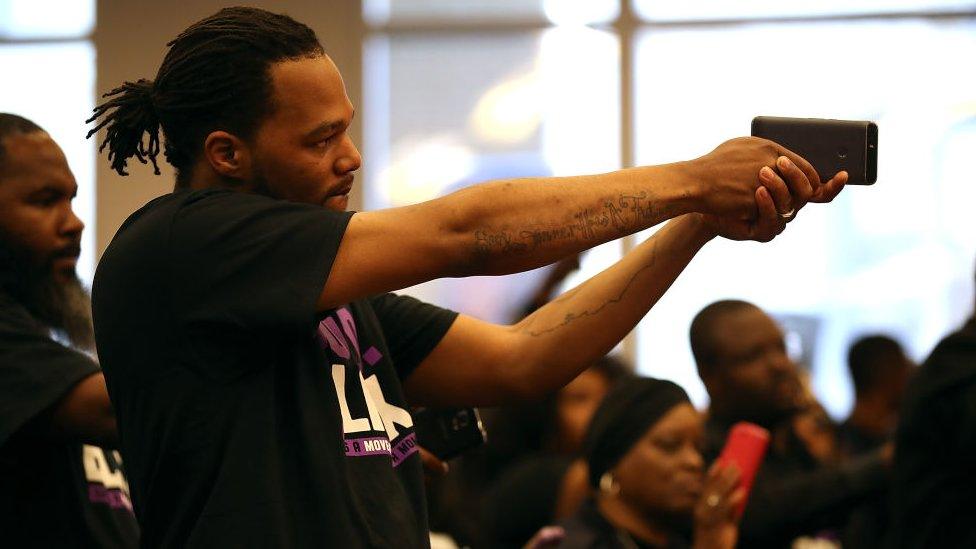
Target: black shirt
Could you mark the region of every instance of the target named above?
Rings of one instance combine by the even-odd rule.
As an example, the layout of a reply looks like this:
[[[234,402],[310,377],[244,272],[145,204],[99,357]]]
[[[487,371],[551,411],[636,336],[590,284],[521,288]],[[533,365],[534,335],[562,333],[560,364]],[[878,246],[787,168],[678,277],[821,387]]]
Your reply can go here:
[[[655,546],[642,541],[627,532],[612,525],[600,512],[595,500],[591,498],[583,503],[577,513],[568,519],[560,523],[565,533],[565,539],[557,546],[562,549],[684,549],[690,546],[684,537],[674,533],[670,534],[666,544],[662,547]]]
[[[852,457],[862,455],[880,449],[890,438],[885,436],[880,437],[865,431],[857,426],[848,419],[837,428],[837,439],[838,445],[841,451],[845,456]]]
[[[116,548],[135,547],[138,543],[138,530],[129,499],[128,488],[117,452],[89,445],[54,440],[37,433],[30,422],[54,404],[79,382],[100,370],[89,357],[57,343],[25,308],[5,294],[0,292],[0,544],[11,547],[83,547]]]
[[[170,194],[152,201],[126,221],[103,256],[95,277],[93,294],[97,343],[108,386],[119,418],[121,440],[136,509],[146,546],[232,547],[427,546],[428,540],[421,464],[401,383],[438,343],[457,315],[409,298],[386,294],[317,315],[315,307],[351,214],[244,193],[208,190]]]
[[[976,547],[976,442],[976,316],[961,329],[940,342],[919,370],[906,393],[896,437],[894,469],[891,491],[892,514],[891,519],[890,546],[901,548],[969,548]]]

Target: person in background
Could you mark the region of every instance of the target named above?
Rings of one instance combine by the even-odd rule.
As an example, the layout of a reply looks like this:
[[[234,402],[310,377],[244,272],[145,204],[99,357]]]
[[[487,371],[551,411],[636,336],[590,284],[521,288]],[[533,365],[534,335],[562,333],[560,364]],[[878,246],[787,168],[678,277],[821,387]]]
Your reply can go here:
[[[890,548],[976,548],[976,498],[976,365],[976,313],[960,329],[940,341],[915,375],[906,393],[895,438],[895,454],[891,498],[889,544]]]
[[[772,318],[755,305],[740,300],[724,300],[709,305],[697,314],[690,326],[690,343],[699,374],[711,399],[706,428],[706,458],[713,459],[719,454],[731,426],[738,421],[749,421],[767,428],[773,436],[765,461],[759,471],[741,523],[741,539],[744,547],[785,547],[802,536],[839,537],[846,526],[851,512],[863,503],[880,498],[888,476],[891,448],[883,449],[837,466],[826,465],[819,460],[794,429],[794,418],[803,411],[804,400],[795,365],[788,356],[783,332]]]
[[[633,378],[631,370],[615,357],[608,356],[601,359],[556,393],[540,404],[541,411],[534,414],[541,419],[532,430],[537,433],[538,450],[515,463],[495,479],[485,498],[484,528],[496,546],[505,547],[523,544],[543,526],[555,523],[573,514],[589,494],[586,463],[581,454],[584,439],[592,417],[611,389],[617,384]]]
[[[808,373],[798,367],[793,369],[797,375],[797,382],[800,386],[800,392],[798,408],[791,421],[792,431],[814,459],[821,464],[830,465],[838,463],[841,457],[838,447],[837,432],[837,427],[822,404],[818,401],[812,390]]]
[[[684,390],[672,382],[648,378],[636,378],[617,385],[607,396],[593,417],[584,446],[584,453],[588,466],[587,478],[594,491],[592,499],[586,501],[576,514],[561,524],[564,534],[560,548],[672,548],[731,549],[737,544],[737,507],[746,495],[738,485],[739,473],[735,467],[711,466],[706,474],[706,461],[701,452],[704,436],[704,421],[691,404]]]
[[[850,348],[848,355],[848,364],[855,391],[855,404],[851,413],[839,429],[841,451],[848,456],[855,456],[878,449],[891,439],[897,426],[898,414],[910,374],[914,366],[897,341],[885,335],[872,335],[858,339]]]
[[[99,366],[85,353],[94,351],[90,300],[75,271],[83,225],[70,206],[78,188],[61,149],[45,131],[31,121],[13,114],[0,113],[0,544],[6,547],[127,548],[138,546],[138,530],[118,452],[116,422]]]

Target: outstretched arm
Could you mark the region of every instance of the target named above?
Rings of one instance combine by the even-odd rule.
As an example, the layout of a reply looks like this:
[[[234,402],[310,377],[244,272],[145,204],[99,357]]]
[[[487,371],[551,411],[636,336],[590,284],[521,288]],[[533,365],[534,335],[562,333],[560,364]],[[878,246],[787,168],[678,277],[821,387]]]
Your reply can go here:
[[[758,174],[763,166],[774,166],[779,154],[792,157],[800,176],[787,187],[782,181],[766,183],[776,200],[782,195],[799,209],[821,186],[816,173],[803,159],[771,142],[756,138],[741,138],[729,141],[699,159],[671,164],[627,169],[602,175],[496,181],[472,187],[439,199],[407,207],[355,214],[349,223],[317,306],[323,311],[356,299],[442,277],[505,274],[536,268],[597,245],[652,226],[685,213],[698,212],[738,222],[757,220],[756,190],[761,184]]]
[[[461,315],[434,350],[405,383],[408,397],[413,405],[491,405],[509,401],[538,397],[559,388],[614,347],[659,299],[695,254],[712,236],[700,217],[691,215],[674,220],[611,267],[574,289],[569,291],[512,326],[499,326]]]
[[[673,220],[615,264],[512,326],[499,326],[461,315],[436,347],[405,382],[408,397],[414,405],[441,406],[470,405],[493,405],[508,401],[537,398],[564,385],[610,350],[628,333],[661,297],[704,244],[717,235],[736,239],[769,240],[784,229],[785,221],[779,214],[772,195],[764,186],[753,192],[760,216],[753,221],[735,222],[712,216],[689,214]],[[843,176],[824,185],[814,198],[818,201],[829,201],[841,190],[844,180]],[[805,177],[783,170],[792,188]]]

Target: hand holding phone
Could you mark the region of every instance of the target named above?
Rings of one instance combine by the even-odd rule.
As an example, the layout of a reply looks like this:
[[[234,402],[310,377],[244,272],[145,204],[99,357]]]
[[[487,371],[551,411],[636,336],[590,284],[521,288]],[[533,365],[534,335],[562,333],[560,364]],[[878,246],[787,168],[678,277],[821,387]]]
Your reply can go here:
[[[746,493],[737,512],[740,516],[744,509],[755,478],[766,452],[771,437],[767,430],[757,425],[746,422],[741,422],[734,425],[729,434],[725,445],[717,460],[722,465],[734,464],[740,473],[740,485]]]

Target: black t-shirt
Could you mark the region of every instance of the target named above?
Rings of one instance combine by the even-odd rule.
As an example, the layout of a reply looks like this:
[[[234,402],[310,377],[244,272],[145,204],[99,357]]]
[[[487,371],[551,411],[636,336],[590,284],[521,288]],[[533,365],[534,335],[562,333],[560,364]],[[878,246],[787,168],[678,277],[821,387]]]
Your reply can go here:
[[[457,315],[412,299],[386,294],[318,314],[315,307],[351,214],[244,193],[210,190],[176,193],[153,200],[126,221],[103,256],[95,278],[93,299],[99,354],[119,420],[122,449],[146,546],[235,547],[285,547],[428,546],[428,539],[421,464],[401,383],[438,343]]]
[[[565,539],[557,546],[561,549],[654,549],[658,547],[662,549],[687,549],[689,545],[684,537],[676,533],[670,533],[666,543],[663,547],[652,545],[641,540],[624,530],[614,526],[600,513],[596,501],[591,498],[582,504],[576,514],[560,523],[565,533]]]
[[[972,317],[959,331],[948,336],[939,343],[919,370],[906,393],[896,437],[893,477],[891,488],[891,513],[889,543],[890,548],[976,548],[976,500],[973,493],[976,488],[976,317]]]
[[[52,440],[36,432],[30,422],[53,405],[81,380],[99,371],[98,366],[89,358],[56,342],[25,308],[5,294],[0,293],[0,545],[12,547],[79,547],[122,548],[138,546],[138,532],[118,452],[89,445]]]

